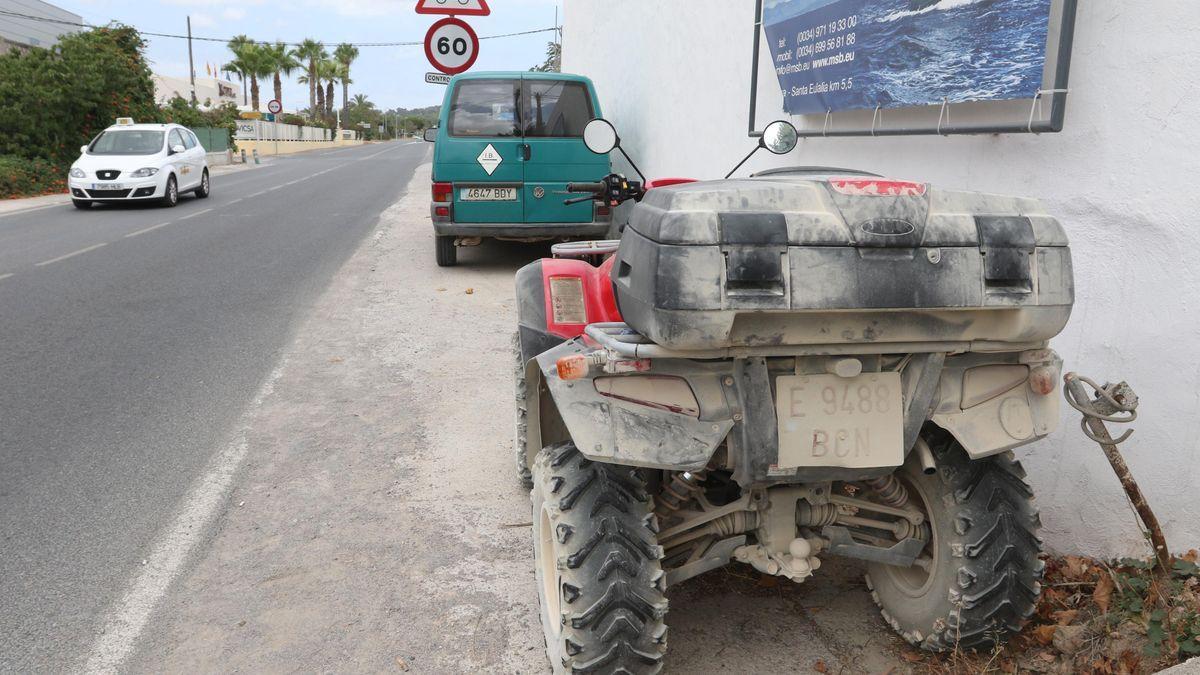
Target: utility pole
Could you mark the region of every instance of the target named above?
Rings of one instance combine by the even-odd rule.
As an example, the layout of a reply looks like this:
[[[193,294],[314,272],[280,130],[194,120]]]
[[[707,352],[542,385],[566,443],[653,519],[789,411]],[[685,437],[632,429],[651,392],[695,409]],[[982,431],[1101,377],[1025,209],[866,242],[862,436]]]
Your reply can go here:
[[[195,73],[193,57],[192,40],[190,14],[187,18],[188,49],[189,59],[190,91],[192,105],[196,104],[197,100],[195,84]]]

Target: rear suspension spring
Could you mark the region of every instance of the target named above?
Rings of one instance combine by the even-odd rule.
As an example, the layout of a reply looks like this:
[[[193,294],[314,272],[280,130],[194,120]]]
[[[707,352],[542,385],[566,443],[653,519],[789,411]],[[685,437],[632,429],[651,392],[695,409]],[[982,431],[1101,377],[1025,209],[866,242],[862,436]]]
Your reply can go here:
[[[695,471],[673,472],[662,486],[659,494],[655,500],[655,510],[661,519],[671,515],[687,504],[696,496],[703,491],[702,483],[707,476],[707,468]]]
[[[864,482],[867,486],[874,490],[882,503],[893,508],[903,508],[909,502],[909,496],[906,487],[892,474],[891,474]]]

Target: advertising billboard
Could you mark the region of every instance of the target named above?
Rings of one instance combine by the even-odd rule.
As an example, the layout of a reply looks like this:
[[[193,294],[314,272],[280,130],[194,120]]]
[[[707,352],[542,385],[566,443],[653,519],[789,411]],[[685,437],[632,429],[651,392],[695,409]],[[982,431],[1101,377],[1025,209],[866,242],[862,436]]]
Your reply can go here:
[[[1033,99],[1043,82],[1052,0],[765,0],[762,18],[772,60],[784,98],[784,111],[797,115],[859,109],[893,108],[973,101]]]

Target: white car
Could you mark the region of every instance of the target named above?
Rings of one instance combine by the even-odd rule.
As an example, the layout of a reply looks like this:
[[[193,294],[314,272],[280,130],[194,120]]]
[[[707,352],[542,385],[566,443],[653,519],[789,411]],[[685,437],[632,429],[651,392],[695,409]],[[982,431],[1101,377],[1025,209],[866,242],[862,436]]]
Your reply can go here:
[[[175,124],[136,124],[131,118],[119,118],[116,124],[104,130],[88,145],[81,147],[81,155],[69,171],[68,187],[76,208],[87,209],[94,202],[113,202],[159,200],[164,206],[176,206],[180,193],[193,192],[200,198],[208,197],[211,189],[206,152],[192,132],[185,127]]]

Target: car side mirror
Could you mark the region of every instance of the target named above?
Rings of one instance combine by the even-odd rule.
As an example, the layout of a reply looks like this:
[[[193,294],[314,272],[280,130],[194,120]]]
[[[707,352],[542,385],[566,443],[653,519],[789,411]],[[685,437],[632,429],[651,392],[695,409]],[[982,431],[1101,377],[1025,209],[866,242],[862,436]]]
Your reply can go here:
[[[87,145],[82,145],[80,148],[80,153],[85,155],[87,151],[89,146]]]
[[[438,131],[437,127],[424,129],[423,136],[424,141],[429,142],[436,142]]]
[[[176,145],[171,147],[170,154],[177,154],[185,152],[185,147],[182,145]]]

